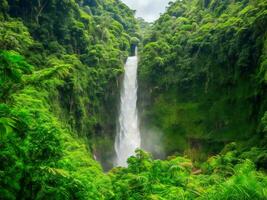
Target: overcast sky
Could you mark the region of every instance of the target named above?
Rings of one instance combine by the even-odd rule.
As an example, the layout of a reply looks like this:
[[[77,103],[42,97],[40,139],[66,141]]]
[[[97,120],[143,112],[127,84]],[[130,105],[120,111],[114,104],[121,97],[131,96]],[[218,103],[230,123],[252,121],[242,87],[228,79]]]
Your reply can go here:
[[[160,15],[160,13],[163,13],[170,0],[121,0],[126,4],[132,9],[137,11],[136,14],[137,17],[141,17],[145,19],[146,21],[151,22],[157,19]]]

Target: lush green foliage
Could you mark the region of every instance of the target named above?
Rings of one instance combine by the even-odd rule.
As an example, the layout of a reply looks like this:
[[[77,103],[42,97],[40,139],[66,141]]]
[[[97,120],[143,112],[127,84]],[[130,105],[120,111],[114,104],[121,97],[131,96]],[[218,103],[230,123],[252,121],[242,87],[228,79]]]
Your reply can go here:
[[[92,157],[92,153],[99,154],[98,140],[103,141],[99,134],[106,133],[110,142],[115,125],[115,118],[108,116],[117,108],[109,109],[105,103],[109,101],[109,106],[114,106],[118,89],[117,82],[119,76],[123,71],[123,64],[131,49],[131,42],[136,36],[137,24],[130,9],[120,2],[111,0],[103,1],[91,5],[92,1],[41,1],[9,1],[3,0],[1,4],[0,17],[0,133],[0,199],[102,199],[112,195],[110,180],[103,172],[101,167]],[[102,144],[101,151],[105,151],[112,155],[112,145],[104,148]],[[107,113],[102,110],[107,110],[111,113]]]
[[[85,144],[72,135],[69,128],[62,126],[62,122],[51,113],[49,103],[49,95],[60,85],[64,83],[61,80],[70,72],[70,67],[66,65],[52,67],[37,71],[33,71],[33,67],[28,64],[21,56],[12,52],[3,51],[1,55],[3,65],[5,74],[5,78],[4,85],[9,83],[12,94],[8,95],[7,103],[2,102],[0,105],[0,128],[1,132],[0,153],[1,170],[0,177],[0,193],[2,199],[18,199],[16,198],[28,199],[103,199],[103,195],[108,195],[109,188],[108,179],[104,177],[101,167],[89,157],[89,154]]]
[[[267,78],[266,1],[224,1],[220,0],[204,1],[178,1],[171,4],[169,9],[153,26],[141,20],[134,20],[134,12],[118,0],[0,0],[0,199],[108,199],[112,200],[131,199],[168,199],[237,199],[266,199],[267,189],[266,169],[267,161],[266,140],[267,122],[266,103],[264,90]],[[228,144],[217,156],[211,156],[204,162],[191,161],[188,157],[173,156],[165,160],[153,160],[150,154],[137,149],[136,155],[129,158],[127,168],[115,168],[105,175],[101,166],[92,158],[95,156],[106,164],[113,158],[113,143],[119,88],[118,84],[125,59],[133,50],[134,45],[140,42],[139,32],[144,43],[141,61],[140,74],[141,87],[151,99],[150,105],[145,109],[144,117],[150,117],[150,123],[164,130],[163,143],[168,154],[177,150],[184,151],[189,146],[196,147],[185,153],[192,157],[202,151],[202,145],[209,152],[219,151],[224,144],[235,139],[237,143]],[[256,147],[239,150],[239,143],[250,138],[246,143]],[[138,26],[144,30],[140,32]],[[261,139],[261,144],[256,143]]]
[[[209,200],[230,199],[234,200],[255,199],[267,199],[266,195],[267,179],[265,174],[256,171],[255,165],[248,159],[248,155],[258,150],[262,152],[262,149],[253,149],[244,153],[239,152],[234,148],[235,144],[231,144],[229,150],[209,159],[208,161],[203,163],[199,166],[193,165],[191,161],[187,158],[181,157],[169,157],[167,161],[157,160],[153,160],[149,154],[137,149],[136,155],[128,159],[129,168],[117,168],[112,170],[109,174],[111,178],[115,196],[115,199],[130,199],[134,200],[147,199],[155,200],[172,199],[194,199]]]
[[[50,73],[56,72],[46,69],[66,66],[70,66],[70,72],[61,80],[62,84],[58,85],[58,89],[55,93],[50,95],[50,105],[55,114],[66,124],[70,125],[73,132],[79,135],[90,139],[90,143],[96,144],[91,146],[93,150],[97,155],[100,160],[107,160],[106,164],[110,166],[107,157],[113,157],[113,152],[112,141],[114,136],[116,123],[114,116],[119,92],[118,80],[120,75],[123,71],[123,65],[127,56],[131,52],[133,44],[138,36],[137,31],[138,28],[137,23],[133,16],[135,13],[122,3],[114,0],[96,1],[58,1],[45,1],[41,0],[35,1],[8,1],[4,0],[1,7],[0,20],[0,49],[18,53],[25,58],[30,65],[35,66],[36,70],[43,69],[47,71],[42,74],[36,73],[26,81],[35,85],[39,83],[39,79],[50,79]],[[7,92],[12,93],[11,82],[3,75],[1,77],[1,97],[8,98]],[[10,64],[9,68],[20,67],[16,62]],[[0,66],[7,67],[2,61]],[[105,148],[103,148],[103,143],[106,143]],[[60,81],[55,79],[53,77],[53,81]],[[15,71],[7,73],[17,73]],[[105,134],[105,139],[101,136]],[[44,84],[48,84],[45,80]]]
[[[227,142],[236,141],[244,146],[257,145],[258,142],[266,146],[266,135],[263,130],[261,120],[266,110],[266,63],[267,4],[267,0],[245,0],[233,1],[211,0],[185,0],[171,3],[168,9],[155,24],[149,34],[144,41],[144,47],[141,56],[140,76],[141,92],[141,97],[145,103],[149,102],[143,109],[143,120],[147,123],[160,129],[164,134],[162,140],[167,154],[186,151],[193,157],[199,158],[204,157],[206,153],[219,152]]]

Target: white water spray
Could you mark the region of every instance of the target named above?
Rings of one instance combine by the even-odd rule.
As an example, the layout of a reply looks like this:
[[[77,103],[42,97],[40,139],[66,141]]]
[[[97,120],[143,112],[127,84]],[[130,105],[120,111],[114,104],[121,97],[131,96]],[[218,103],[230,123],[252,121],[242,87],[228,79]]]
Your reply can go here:
[[[128,157],[134,155],[134,151],[138,148],[140,148],[141,143],[140,134],[138,123],[138,117],[136,104],[137,100],[137,71],[138,63],[137,52],[137,48],[135,55],[136,56],[128,57],[127,61],[125,65],[125,72],[123,82],[123,86],[121,92],[121,97],[119,119],[119,128],[116,136],[115,145],[115,149],[117,157],[117,160],[115,165],[120,166],[127,166],[127,161]]]

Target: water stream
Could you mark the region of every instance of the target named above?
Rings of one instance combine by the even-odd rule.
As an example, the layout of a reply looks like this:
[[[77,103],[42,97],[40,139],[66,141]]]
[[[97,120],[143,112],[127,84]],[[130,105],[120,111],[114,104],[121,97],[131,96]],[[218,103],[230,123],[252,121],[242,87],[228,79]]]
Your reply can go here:
[[[141,142],[140,137],[140,133],[138,123],[138,116],[136,104],[137,100],[137,72],[138,64],[137,49],[135,55],[135,56],[128,57],[127,61],[125,65],[125,70],[123,82],[123,86],[121,92],[121,97],[119,119],[119,126],[116,137],[115,144],[115,148],[117,159],[115,165],[118,166],[127,166],[127,158],[134,154],[135,149],[140,148]]]

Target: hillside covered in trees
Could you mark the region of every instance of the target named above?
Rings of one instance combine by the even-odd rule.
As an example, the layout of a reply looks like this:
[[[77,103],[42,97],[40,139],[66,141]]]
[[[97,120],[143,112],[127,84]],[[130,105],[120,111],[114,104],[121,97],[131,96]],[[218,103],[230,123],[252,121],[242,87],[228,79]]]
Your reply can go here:
[[[178,1],[171,3],[169,8],[154,25],[152,29],[144,39],[144,46],[139,69],[141,89],[140,96],[145,100],[143,117],[148,120],[150,125],[160,128],[164,132],[163,140],[165,148],[168,154],[187,149],[192,157],[207,156],[201,154],[218,153],[227,143],[235,141],[240,148],[259,145],[265,148],[267,144],[266,135],[266,77],[267,42],[266,38],[267,24],[266,1],[260,0],[222,1],[218,0],[208,1]]]
[[[262,200],[267,199],[267,112],[266,82],[267,76],[267,0],[192,0],[174,1],[154,24],[150,24],[141,19],[135,19],[134,12],[119,0],[0,0],[0,199],[67,199],[154,200],[198,199],[213,200]],[[112,167],[121,77],[124,71],[123,67],[127,57],[133,53],[134,47],[139,44],[139,96],[138,103],[143,146],[150,144],[150,153],[138,149],[135,156],[128,158],[128,167]],[[153,136],[161,142],[155,144],[145,130],[156,130]],[[163,155],[163,160],[156,159]]]
[[[109,194],[108,189],[111,185],[104,175],[100,166],[93,158],[92,154],[102,150],[111,151],[103,147],[106,141],[104,137],[109,137],[114,128],[115,120],[110,115],[115,109],[118,88],[117,81],[119,76],[123,71],[123,65],[131,48],[131,41],[136,36],[137,24],[130,9],[118,1],[72,1],[67,0],[9,1],[3,0],[1,4],[0,25],[0,89],[0,128],[1,132],[0,157],[0,199],[101,199]],[[102,147],[98,150],[98,142]],[[103,138],[99,139],[104,131]]]

